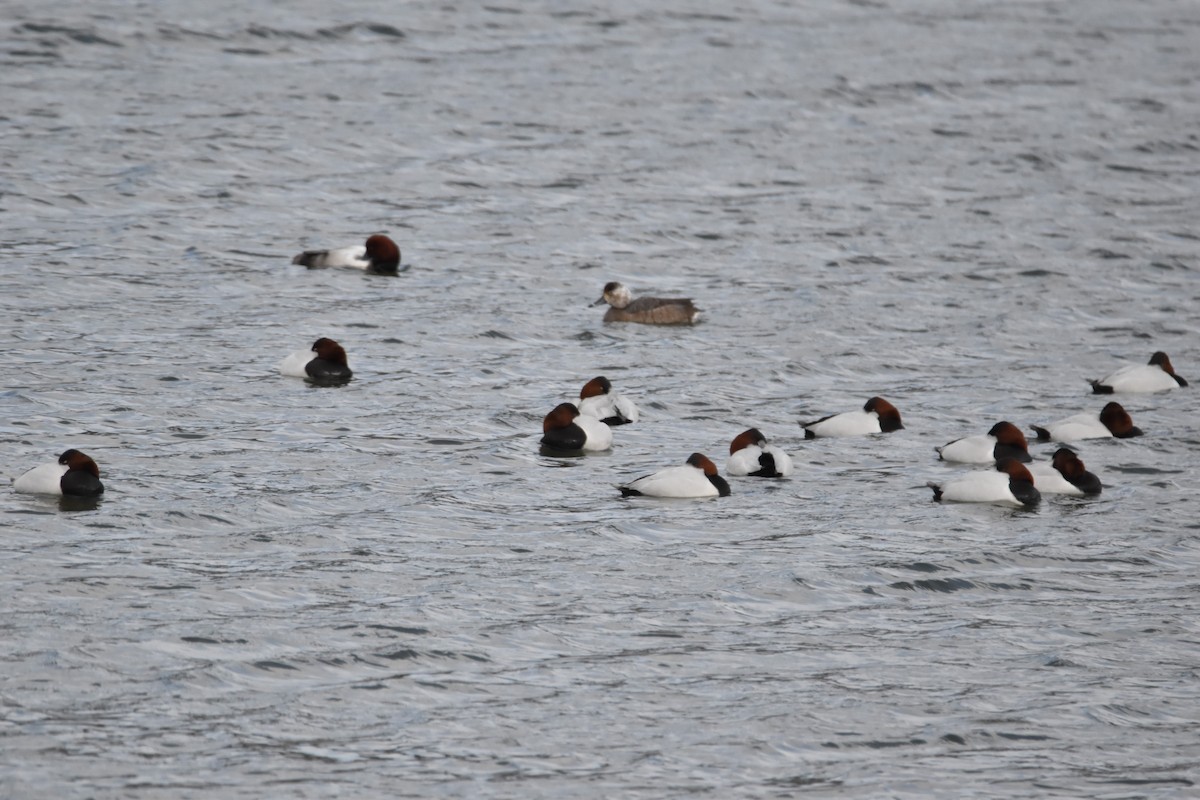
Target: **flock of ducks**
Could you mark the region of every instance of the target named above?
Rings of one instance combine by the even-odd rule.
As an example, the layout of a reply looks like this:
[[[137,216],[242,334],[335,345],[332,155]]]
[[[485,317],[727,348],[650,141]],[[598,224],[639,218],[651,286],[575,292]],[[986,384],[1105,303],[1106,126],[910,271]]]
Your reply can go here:
[[[1060,447],[1048,463],[1032,463],[1025,434],[1009,421],[1000,421],[985,434],[964,437],[935,448],[941,461],[994,466],[990,469],[973,471],[940,484],[928,483],[938,501],[998,503],[1026,508],[1038,503],[1043,492],[1082,496],[1101,493],[1101,482],[1069,447]],[[600,375],[584,384],[577,402],[561,402],[544,417],[541,444],[546,454],[564,456],[611,449],[614,427],[637,422],[640,415],[636,403],[615,391],[609,380]],[[666,468],[617,486],[622,496],[681,498],[728,496],[731,488],[708,456],[694,452],[683,465]],[[68,449],[55,462],[34,467],[12,482],[15,491],[76,497],[98,497],[104,490],[96,461],[76,449]],[[636,297],[620,282],[608,282],[594,305],[608,304],[603,321],[664,325],[693,325],[701,314],[690,298]],[[401,252],[393,240],[384,235],[372,235],[363,246],[306,251],[295,256],[291,263],[311,268],[341,267],[394,275],[399,271]],[[860,408],[801,424],[806,438],[858,436],[893,432],[904,428],[898,409],[883,397],[872,397]],[[1102,437],[1128,438],[1143,435],[1119,402],[1109,402],[1098,415],[1084,413],[1032,428],[1039,441],[1071,442]],[[739,433],[730,444],[725,474],[740,477],[783,478],[793,473],[793,459],[779,447],[770,444],[756,427]],[[323,385],[343,385],[353,377],[343,346],[323,336],[308,349],[289,354],[279,365],[280,373]],[[1147,364],[1122,367],[1103,379],[1090,381],[1094,394],[1160,392],[1189,384],[1175,372],[1167,354],[1155,351]]]
[[[969,464],[992,464],[994,469],[974,471],[940,484],[929,483],[936,501],[981,502],[1028,507],[1040,502],[1041,494],[1098,495],[1103,485],[1071,448],[1060,447],[1048,463],[1031,463],[1026,436],[1010,421],[1000,421],[985,434],[965,437],[935,448],[941,460]],[[561,403],[544,417],[542,447],[551,454],[567,454],[610,449],[613,439],[610,427],[634,421],[637,417],[633,402],[615,393],[606,377],[597,377],[585,384],[578,404]],[[726,496],[732,491],[710,458],[700,453],[693,453],[683,465],[664,469],[618,486],[621,494],[679,498]],[[694,324],[700,312],[689,298],[635,298],[622,283],[609,282],[594,305],[609,304],[604,321],[650,324]],[[898,409],[883,397],[872,397],[860,408],[801,424],[806,438],[854,436],[895,432],[904,428]],[[1097,414],[1083,413],[1032,429],[1039,441],[1071,442],[1102,437],[1126,438],[1143,435],[1120,403],[1110,402]],[[793,460],[781,449],[768,443],[758,428],[751,428],[732,439],[726,473],[731,476],[778,478],[792,474]],[[1176,374],[1167,354],[1156,351],[1146,365],[1125,366],[1102,379],[1090,381],[1095,394],[1158,392],[1188,384]],[[613,410],[619,405],[628,410],[620,415]]]
[[[1060,447],[1048,462],[1032,463],[1027,438],[1017,426],[1006,420],[995,424],[987,433],[964,437],[934,448],[942,461],[979,465],[992,464],[995,469],[973,471],[940,484],[928,483],[938,501],[997,503],[1029,508],[1039,502],[1042,494],[1099,495],[1103,485],[1070,447]],[[581,391],[578,405],[565,401],[554,408],[543,420],[542,448],[550,455],[570,455],[610,449],[614,438],[610,428],[638,420],[635,403],[612,390],[611,382],[602,376],[590,380]],[[694,452],[682,466],[670,467],[618,486],[622,496],[642,495],[675,498],[692,498],[730,495],[730,486],[707,456]],[[1129,438],[1143,435],[1119,402],[1108,402],[1099,414],[1082,413],[1042,426],[1031,426],[1039,441],[1071,442],[1106,437]],[[860,408],[801,424],[806,439],[890,433],[904,428],[898,409],[883,397],[872,397]],[[726,472],[730,476],[781,478],[793,473],[793,460],[780,448],[770,444],[756,427],[738,434],[730,443]],[[1148,365],[1126,367],[1092,384],[1095,393],[1130,392],[1151,392],[1188,384],[1174,372],[1165,353],[1156,352]],[[1160,375],[1170,376],[1169,387],[1160,380]]]

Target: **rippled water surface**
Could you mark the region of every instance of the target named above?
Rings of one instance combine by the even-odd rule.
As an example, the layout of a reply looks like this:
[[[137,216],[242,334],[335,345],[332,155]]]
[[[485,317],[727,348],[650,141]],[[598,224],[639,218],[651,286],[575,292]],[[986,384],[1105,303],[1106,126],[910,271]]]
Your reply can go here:
[[[1,490],[0,795],[17,798],[286,797],[1193,797],[1200,779],[1200,685],[1196,393],[1200,378],[1200,6],[1184,0],[976,3],[931,0],[704,3],[125,3],[16,2],[0,9],[0,291],[5,309],[0,469],[7,479],[74,446],[97,459],[109,490],[98,503],[65,503]],[[1164,349],[1193,387],[1123,400],[1146,437],[1081,443],[1079,454],[1107,487],[1095,500],[1049,499],[1032,512],[934,504],[924,483],[958,473],[931,448],[1006,418],[1025,426],[1100,407],[1084,381]],[[619,499],[614,484],[703,451],[723,465],[729,439],[754,424],[796,458],[791,480],[733,479],[732,497],[696,502]],[[537,452],[543,414],[601,373],[642,405],[643,420],[617,430],[612,453],[560,460]],[[610,279],[643,293],[693,296],[706,320],[687,330],[605,324],[590,303]],[[398,239],[408,268],[395,278],[293,267],[301,248],[353,244],[380,230]],[[881,438],[804,441],[798,422],[857,406],[878,393],[900,407],[907,429]],[[324,335],[343,343],[357,377],[343,388],[315,388],[276,374],[278,360]]]

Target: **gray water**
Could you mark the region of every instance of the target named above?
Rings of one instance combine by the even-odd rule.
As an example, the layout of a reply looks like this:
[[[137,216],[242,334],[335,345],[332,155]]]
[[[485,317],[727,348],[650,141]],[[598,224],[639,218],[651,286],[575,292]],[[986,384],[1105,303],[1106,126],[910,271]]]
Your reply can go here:
[[[1056,2],[528,2],[482,6],[445,3],[14,2],[0,10],[0,289],[5,315],[0,470],[7,479],[74,446],[96,457],[109,490],[98,503],[65,503],[1,490],[0,796],[18,798],[1194,797],[1200,777],[1200,600],[1195,405],[1200,373],[1200,6],[1187,0]],[[1107,487],[1098,499],[1050,498],[1033,512],[933,503],[924,484],[962,471],[937,461],[932,447],[1009,418],[1023,427],[1102,406],[1085,381],[1164,349],[1192,388],[1122,399],[1146,437],[1083,443],[1078,452]],[[696,502],[619,499],[614,484],[705,451],[723,466],[730,438],[752,424],[795,457],[791,480],[734,479],[732,497]],[[642,405],[643,421],[617,430],[612,453],[561,460],[537,452],[543,414],[601,373]],[[693,296],[706,321],[688,330],[603,324],[590,303],[610,279],[646,294]],[[299,249],[354,244],[381,230],[399,241],[408,270],[393,278],[291,266]],[[877,393],[898,405],[907,429],[889,436],[804,442],[798,422],[858,406]],[[344,344],[357,377],[344,388],[314,388],[276,374],[278,360],[324,335]]]

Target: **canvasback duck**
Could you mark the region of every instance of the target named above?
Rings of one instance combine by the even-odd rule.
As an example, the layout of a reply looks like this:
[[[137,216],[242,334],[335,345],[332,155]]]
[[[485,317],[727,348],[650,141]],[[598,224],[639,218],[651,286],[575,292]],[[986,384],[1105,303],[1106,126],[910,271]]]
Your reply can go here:
[[[1075,452],[1068,448],[1063,447],[1058,449],[1054,454],[1051,462],[1039,462],[1029,465],[1030,471],[1039,490],[1044,494],[1064,494],[1077,496],[1101,494],[1102,486],[1098,477],[1087,470]]]
[[[728,483],[721,477],[712,461],[700,453],[693,453],[682,466],[671,467],[638,478],[619,487],[622,496],[647,496],[667,498],[694,498],[718,496],[727,496],[731,493]]]
[[[903,429],[899,412],[891,403],[880,397],[871,397],[861,409],[828,416],[812,422],[800,424],[805,430],[805,438],[853,436],[884,432],[888,433]]]
[[[781,448],[769,444],[758,428],[751,428],[736,436],[730,444],[730,455],[726,465],[726,473],[731,476],[746,476],[776,478],[789,476],[793,470],[793,461]]]
[[[353,374],[348,365],[345,350],[334,340],[323,337],[315,341],[308,351],[297,351],[289,355],[280,363],[279,368],[283,375],[291,377],[300,377],[319,384],[336,384],[348,382]]]
[[[1048,441],[1069,442],[1085,439],[1114,437],[1119,438],[1129,438],[1143,435],[1143,431],[1134,425],[1130,416],[1120,404],[1114,401],[1107,403],[1098,415],[1087,413],[1078,414],[1043,426],[1031,426],[1039,441]]]
[[[602,375],[587,382],[581,390],[578,408],[581,415],[594,417],[611,426],[615,426],[635,422],[639,419],[639,412],[637,407],[631,400],[613,391],[610,381]]]
[[[1034,483],[1034,479],[1027,467],[1016,459],[1006,458],[997,462],[994,470],[976,471],[954,478],[941,484],[930,482],[926,485],[933,490],[934,501],[977,503],[995,503],[1021,507],[1032,507],[1040,501],[1040,494]]]
[[[975,435],[961,438],[939,447],[934,448],[939,454],[939,459],[952,462],[981,464],[990,463],[1006,457],[1015,458],[1022,462],[1030,462],[1027,439],[1017,426],[1007,420],[996,423],[985,435]]]
[[[603,318],[603,322],[631,322],[664,325],[683,325],[696,323],[700,313],[691,299],[645,297],[634,299],[629,289],[622,284],[616,281],[605,284],[601,298],[594,302],[593,306],[607,303],[610,307]]]
[[[610,427],[593,417],[581,415],[577,407],[571,403],[561,403],[545,416],[543,423],[543,435],[541,444],[553,450],[568,451],[600,451],[610,449],[613,439]]]
[[[1145,393],[1162,391],[1188,385],[1187,381],[1176,374],[1168,356],[1165,352],[1156,351],[1146,365],[1129,365],[1119,369],[1102,379],[1089,381],[1095,394],[1130,393]]]
[[[401,258],[400,250],[394,241],[386,235],[377,234],[369,237],[363,246],[354,246],[325,250],[312,250],[303,252],[293,258],[292,263],[310,268],[342,267],[358,269],[373,273],[390,274],[397,273]]]
[[[67,496],[88,497],[98,496],[104,492],[104,487],[99,478],[99,470],[94,460],[85,454],[75,449],[69,449],[61,454],[56,462],[42,465],[32,468],[17,478],[13,483],[14,490],[19,492]]]

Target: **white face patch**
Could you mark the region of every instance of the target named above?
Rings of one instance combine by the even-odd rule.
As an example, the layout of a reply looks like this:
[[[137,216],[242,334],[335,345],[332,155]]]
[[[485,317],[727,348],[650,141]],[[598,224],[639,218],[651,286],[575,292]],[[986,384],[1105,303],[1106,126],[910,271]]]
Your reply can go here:
[[[618,284],[616,288],[610,291],[605,292],[604,297],[610,305],[616,308],[623,308],[632,302],[632,295],[629,289],[622,284]]]

